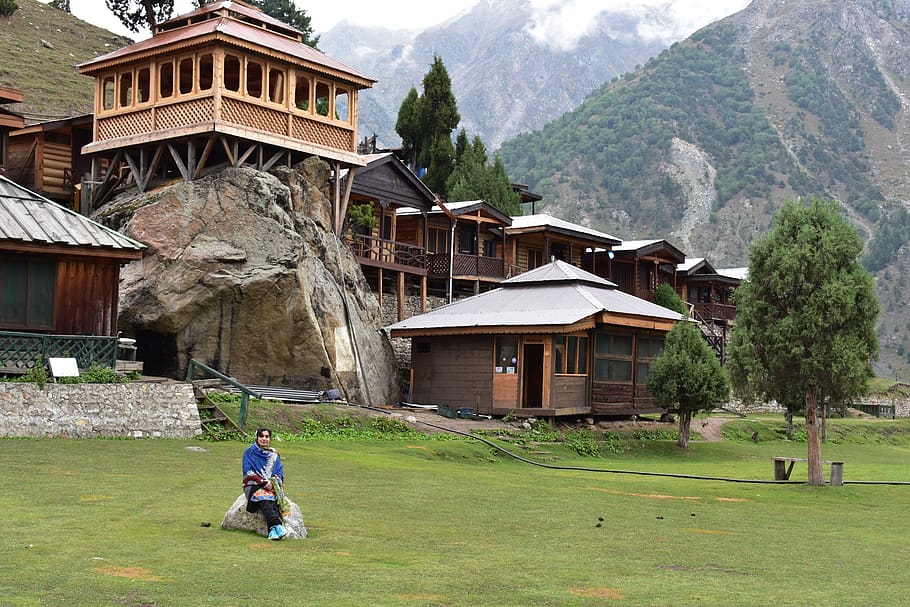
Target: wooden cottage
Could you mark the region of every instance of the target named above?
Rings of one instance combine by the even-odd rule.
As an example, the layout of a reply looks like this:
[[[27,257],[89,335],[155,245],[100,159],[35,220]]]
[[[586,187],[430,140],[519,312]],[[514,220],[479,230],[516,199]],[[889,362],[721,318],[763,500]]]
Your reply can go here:
[[[5,105],[15,103],[21,103],[25,100],[22,92],[16,89],[0,86],[0,174],[7,174],[9,141],[9,133],[24,127],[24,122],[23,117],[3,107]]]
[[[621,244],[621,240],[605,233],[544,214],[513,217],[511,225],[504,230],[510,243],[506,248],[506,263],[523,271],[530,270],[549,263],[553,259],[564,261],[576,267],[582,267],[584,253],[599,249],[606,250]]]
[[[373,85],[374,80],[302,43],[303,33],[247,4],[228,0],[206,4],[197,10],[157,25],[151,38],[94,59],[79,66],[82,73],[95,78],[94,140],[82,150],[92,158],[92,199],[95,205],[126,180],[144,191],[154,179],[181,178],[190,181],[207,169],[224,166],[251,166],[264,171],[278,164],[293,165],[308,156],[317,155],[329,161],[337,177],[344,168],[364,165],[356,153],[358,92]],[[339,182],[336,178],[335,205],[336,231],[343,219]]]
[[[667,283],[677,290],[677,266],[685,261],[684,253],[664,239],[634,240],[625,241],[609,250],[600,250],[584,254],[583,267],[592,272],[617,284],[620,290],[651,302],[655,290],[660,284]]]
[[[0,366],[10,368],[9,356],[13,356],[15,363],[22,362],[20,342],[27,341],[26,353],[31,356],[35,342],[47,345],[56,335],[60,357],[66,351],[82,362],[93,359],[99,348],[105,348],[112,357],[116,358],[119,272],[122,264],[141,258],[144,245],[22,187],[0,175],[0,357]],[[41,339],[30,338],[28,334],[42,334]]]
[[[419,178],[391,152],[364,156],[365,167],[352,169],[344,178],[345,186],[352,179],[348,209],[369,205],[369,216],[373,221],[373,226],[351,225],[345,235],[369,282],[376,291],[381,306],[384,286],[387,279],[395,279],[395,290],[398,295],[398,319],[405,318],[404,297],[410,282],[416,282],[421,296],[421,311],[426,311],[427,281],[427,216],[436,201],[435,196]],[[397,212],[402,209],[412,210],[415,218],[399,223]]]
[[[562,415],[624,415],[662,412],[645,388],[650,364],[662,350],[665,336],[681,315],[623,292],[609,281],[558,260],[503,282],[501,287],[419,315],[386,327],[391,337],[411,337],[411,402],[470,408],[481,414],[555,417]]]
[[[741,284],[745,269],[717,270],[704,258],[688,258],[677,267],[677,276],[678,292],[681,298],[692,306],[696,318],[706,321],[725,323],[733,321],[736,315],[736,308],[733,298],[734,291]]]
[[[7,176],[16,182],[46,197],[80,211],[78,191],[82,176],[91,170],[91,161],[80,153],[81,148],[92,141],[93,115],[80,116],[29,125],[10,133],[9,148],[9,162]]]
[[[422,222],[426,222],[426,243],[427,275],[430,288],[434,293],[446,294],[451,302],[456,293],[475,294],[496,286],[503,280],[520,272],[519,268],[506,264],[505,253],[507,246],[505,230],[512,223],[512,219],[496,208],[482,200],[436,204],[426,214],[425,221],[422,213],[414,209],[401,209],[397,210],[399,230],[414,234],[420,230]]]

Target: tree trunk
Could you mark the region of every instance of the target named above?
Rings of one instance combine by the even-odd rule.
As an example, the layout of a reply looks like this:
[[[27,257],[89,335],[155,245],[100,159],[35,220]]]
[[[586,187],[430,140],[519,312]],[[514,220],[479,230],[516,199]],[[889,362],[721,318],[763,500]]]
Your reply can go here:
[[[827,440],[827,430],[828,408],[828,404],[824,403],[821,408],[821,442],[826,444]]]
[[[678,446],[682,448],[688,448],[688,444],[690,429],[692,415],[692,411],[682,410],[679,411],[679,433]]]
[[[822,486],[825,484],[822,465],[819,436],[819,428],[817,395],[814,387],[808,387],[806,395],[806,405],[805,418],[807,435],[809,480],[808,481],[810,485]]]
[[[787,436],[788,440],[793,441],[793,411],[788,408],[785,414],[785,418],[787,422]]]

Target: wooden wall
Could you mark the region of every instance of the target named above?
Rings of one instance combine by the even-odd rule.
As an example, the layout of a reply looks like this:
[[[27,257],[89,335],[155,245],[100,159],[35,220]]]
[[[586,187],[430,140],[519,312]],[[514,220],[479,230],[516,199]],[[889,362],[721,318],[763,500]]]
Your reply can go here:
[[[479,413],[491,412],[492,398],[493,354],[493,336],[442,336],[432,338],[432,344],[428,338],[412,338],[412,375],[411,398],[413,402],[424,404],[441,404],[453,407],[472,407]]]
[[[117,318],[119,275],[119,263],[110,259],[74,258],[62,258],[58,261],[55,303],[55,333],[60,334],[110,336],[117,334]]]

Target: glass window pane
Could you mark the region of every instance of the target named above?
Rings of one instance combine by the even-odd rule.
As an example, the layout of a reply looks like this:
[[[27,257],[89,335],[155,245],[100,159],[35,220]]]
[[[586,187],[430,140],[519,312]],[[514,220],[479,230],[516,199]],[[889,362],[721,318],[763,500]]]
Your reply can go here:
[[[577,374],[587,374],[587,357],[588,349],[586,337],[580,337],[578,340],[578,365]]]
[[[173,62],[168,62],[163,64],[159,68],[159,96],[162,98],[167,98],[173,96],[174,92],[174,77]]]
[[[515,373],[517,366],[518,338],[515,336],[501,336],[496,339],[496,360],[495,365],[497,373]]]
[[[567,339],[566,368],[566,373],[577,373],[577,353],[578,337],[570,337]]]
[[[646,383],[648,378],[650,363],[644,362],[638,363],[636,373],[637,371],[636,380],[637,384],[641,385]]]
[[[32,261],[29,265],[28,308],[28,326],[41,326],[49,328],[53,326],[54,306],[54,297],[56,277],[56,264],[52,262],[44,262]]]
[[[208,53],[209,54],[204,54],[199,57],[199,90],[208,90],[212,88],[214,73],[214,60],[212,54]]]
[[[27,264],[25,260],[4,260],[0,269],[0,280],[2,284],[0,288],[0,323],[23,326],[26,322]]]

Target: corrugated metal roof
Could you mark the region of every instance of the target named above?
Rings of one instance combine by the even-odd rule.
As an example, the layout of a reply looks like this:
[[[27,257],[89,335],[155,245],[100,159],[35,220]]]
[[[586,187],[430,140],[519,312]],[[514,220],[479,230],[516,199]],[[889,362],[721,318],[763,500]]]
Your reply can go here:
[[[603,312],[669,321],[682,320],[682,316],[670,310],[620,291],[609,283],[598,284],[586,279],[587,272],[573,268],[580,273],[573,278],[572,266],[559,260],[504,283],[500,288],[468,298],[404,320],[385,328],[392,331],[409,331],[451,329],[455,331],[471,328],[517,327],[523,326],[550,327],[555,331]],[[524,281],[516,279],[525,277]]]
[[[650,240],[630,240],[624,241],[619,245],[613,248],[614,251],[634,251],[644,247],[656,244],[661,242],[660,238]]]
[[[135,253],[145,248],[143,244],[107,227],[93,221],[69,209],[40,196],[0,175],[0,240],[82,247],[97,247],[128,254],[129,257],[135,257]]]
[[[717,274],[726,277],[743,281],[748,278],[749,267],[740,267],[738,268],[732,268],[720,269],[716,270]]]
[[[146,40],[122,48],[82,63],[78,66],[81,72],[90,72],[92,67],[98,64],[179,43],[188,43],[199,37],[217,34],[246,43],[260,46],[268,50],[292,56],[305,62],[334,71],[348,74],[359,80],[376,81],[345,64],[326,55],[320,51],[289,37],[232,18],[218,17],[179,28],[161,32]]]
[[[604,278],[562,261],[558,260],[530,271],[520,274],[503,282],[505,284],[555,283],[562,282],[582,282],[590,284],[615,288],[617,285]]]
[[[573,232],[581,236],[593,237],[595,239],[613,243],[621,242],[621,240],[609,234],[605,233],[577,224],[560,219],[544,213],[540,214],[513,217],[510,229],[515,230],[539,227],[550,227],[559,229],[568,232]]]

